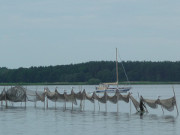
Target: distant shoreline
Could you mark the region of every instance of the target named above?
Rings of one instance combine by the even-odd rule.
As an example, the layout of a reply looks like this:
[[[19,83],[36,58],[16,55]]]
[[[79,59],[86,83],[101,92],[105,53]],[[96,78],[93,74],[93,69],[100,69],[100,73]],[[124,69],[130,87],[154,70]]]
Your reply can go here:
[[[88,82],[57,82],[51,83],[47,82],[47,83],[45,82],[43,83],[0,83],[0,86],[8,86],[23,85],[99,85],[97,84],[91,84],[93,83],[89,84]],[[176,84],[180,84],[180,82],[152,82],[148,81],[144,82],[132,81],[134,82],[130,82],[131,85],[160,85],[164,84],[164,85],[168,84],[166,85],[172,84],[172,85]],[[119,85],[128,85],[130,84],[126,82],[120,82]]]

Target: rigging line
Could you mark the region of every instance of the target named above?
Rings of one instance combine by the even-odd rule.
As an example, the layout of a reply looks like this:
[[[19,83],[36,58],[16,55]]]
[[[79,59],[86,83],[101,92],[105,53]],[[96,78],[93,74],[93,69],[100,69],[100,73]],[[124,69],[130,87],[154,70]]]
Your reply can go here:
[[[120,62],[123,68],[123,70],[125,74],[128,84],[131,85],[129,80],[125,69],[121,58],[119,54],[119,50],[118,52],[118,56],[120,60]]]

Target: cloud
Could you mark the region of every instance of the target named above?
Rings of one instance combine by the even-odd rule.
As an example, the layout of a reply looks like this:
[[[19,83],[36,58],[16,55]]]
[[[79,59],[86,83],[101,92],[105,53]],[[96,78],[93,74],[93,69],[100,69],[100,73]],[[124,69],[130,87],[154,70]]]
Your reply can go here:
[[[20,59],[22,55],[26,57],[30,63],[26,62],[22,56],[21,63],[16,63],[17,66],[21,64],[32,65],[41,64],[40,62],[43,58],[45,59],[42,64],[55,63],[61,64],[69,62],[70,63],[81,61],[95,60],[97,59],[106,60],[112,56],[100,52],[103,51],[110,51],[117,47],[122,50],[122,56],[125,56],[124,60],[136,60],[149,59],[156,60],[154,52],[158,58],[156,59],[177,59],[179,55],[177,47],[180,43],[179,37],[180,25],[180,20],[179,13],[180,15],[179,1],[174,1],[174,2],[166,0],[155,1],[133,0],[80,0],[76,1],[72,0],[61,1],[57,0],[52,1],[48,0],[34,0],[32,1],[2,1],[0,7],[0,28],[1,32],[0,37],[0,44],[4,51],[0,56],[2,58],[10,48],[13,50],[18,49],[25,53],[21,54],[12,53],[13,55],[7,58],[9,63],[13,63],[12,57],[16,60]],[[39,56],[38,52],[42,52],[41,47],[47,56]],[[167,56],[169,50],[173,51],[172,56]],[[8,64],[3,59],[2,66]],[[63,61],[64,56],[68,58],[66,61]],[[71,50],[72,56],[67,53]],[[32,58],[31,52],[35,52]],[[34,51],[31,47],[38,49]],[[33,62],[36,57],[37,62]],[[61,58],[60,62],[57,58]]]

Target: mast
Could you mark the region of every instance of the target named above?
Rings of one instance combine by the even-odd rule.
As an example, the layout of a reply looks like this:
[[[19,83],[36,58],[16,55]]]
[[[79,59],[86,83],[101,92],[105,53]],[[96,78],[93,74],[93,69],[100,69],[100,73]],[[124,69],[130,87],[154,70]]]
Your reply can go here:
[[[118,89],[118,66],[117,53],[117,47],[116,50],[116,75],[117,87]]]

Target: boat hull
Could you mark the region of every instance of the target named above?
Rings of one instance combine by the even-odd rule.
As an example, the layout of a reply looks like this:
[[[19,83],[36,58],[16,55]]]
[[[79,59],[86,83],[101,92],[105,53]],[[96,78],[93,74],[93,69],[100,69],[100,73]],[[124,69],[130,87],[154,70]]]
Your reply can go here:
[[[103,92],[111,93],[115,93],[117,90],[117,88],[107,88],[109,89],[101,90],[96,90],[96,93],[105,93]],[[124,88],[118,88],[119,93],[127,93],[131,88],[132,87],[128,87]]]

